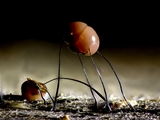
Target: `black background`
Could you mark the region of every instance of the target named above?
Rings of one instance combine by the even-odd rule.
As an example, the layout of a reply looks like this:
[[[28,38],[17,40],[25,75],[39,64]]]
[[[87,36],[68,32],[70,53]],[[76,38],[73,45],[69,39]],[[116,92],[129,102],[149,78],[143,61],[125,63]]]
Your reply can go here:
[[[64,33],[64,30],[69,23],[75,21],[82,21],[87,23],[87,24],[95,29],[101,40],[101,47],[149,47],[159,47],[159,26],[158,28],[159,20],[158,9],[155,4],[147,3],[116,3],[98,2],[100,1],[88,3],[82,2],[67,2],[61,1],[61,3],[28,3],[12,3],[4,5],[1,14],[1,40],[0,38],[1,43],[7,43],[13,41],[28,39],[36,39],[47,40],[55,42],[61,41]]]

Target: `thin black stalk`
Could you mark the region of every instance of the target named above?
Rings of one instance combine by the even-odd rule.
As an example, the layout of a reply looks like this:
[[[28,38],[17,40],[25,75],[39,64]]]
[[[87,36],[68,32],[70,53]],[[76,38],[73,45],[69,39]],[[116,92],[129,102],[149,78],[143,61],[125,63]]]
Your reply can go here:
[[[83,71],[84,74],[88,84],[90,87],[91,85],[89,81],[88,75],[87,74],[83,63],[80,57],[80,54],[78,54],[78,57],[82,67]],[[92,88],[91,90],[91,86],[90,89],[90,90],[93,97],[95,101],[95,105],[97,109],[98,107],[98,102],[96,96],[94,94]]]
[[[95,70],[96,70],[99,77],[104,91],[105,97],[106,107],[108,107],[109,111],[112,111],[110,106],[109,103],[106,90],[103,80],[103,79],[94,61],[92,57],[92,55],[90,55],[91,60],[95,68]]]
[[[76,79],[70,78],[63,78],[63,77],[59,79],[64,80],[69,80],[74,81],[80,83],[89,87],[98,95],[99,95],[99,97],[105,101],[105,99],[102,94],[101,94],[95,89],[91,86],[86,83]],[[48,84],[48,83],[58,79],[59,78],[56,78],[52,79],[44,83],[44,84]]]
[[[39,93],[40,93],[42,100],[43,98],[44,104],[45,106],[46,104],[46,102],[43,96],[39,86],[37,85]]]
[[[43,96],[39,86],[37,85],[39,93],[40,93],[42,100],[43,98],[44,104],[45,105],[46,105],[46,101]],[[47,89],[44,88],[45,90],[48,94],[53,104],[54,104],[54,101],[51,96]]]
[[[115,71],[111,64],[107,59],[107,58],[104,57],[101,53],[97,51],[98,54],[107,61],[112,70],[116,77],[118,81],[122,95],[124,99],[130,108],[135,111],[134,107],[129,103],[124,94],[123,90],[122,85],[119,78],[118,77],[118,76]]]
[[[63,43],[63,41],[60,46],[59,53],[59,58],[58,71],[58,76],[57,87],[55,96],[55,100],[53,101],[55,101],[52,109],[50,110],[55,110],[56,109],[57,101],[58,94],[60,85],[60,72],[61,58],[61,51]]]

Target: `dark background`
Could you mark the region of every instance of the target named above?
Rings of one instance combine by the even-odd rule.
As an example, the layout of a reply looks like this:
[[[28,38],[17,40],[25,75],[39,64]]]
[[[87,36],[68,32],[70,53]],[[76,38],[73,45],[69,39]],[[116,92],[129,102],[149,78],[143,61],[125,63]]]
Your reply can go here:
[[[120,3],[118,2],[112,3],[96,1],[98,2],[92,2],[88,4],[83,2],[62,2],[60,3],[38,3],[34,4],[20,3],[16,5],[11,3],[6,5],[1,12],[1,42],[6,42],[15,40],[30,39],[38,39],[47,40],[55,42],[59,42],[62,38],[64,30],[69,23],[75,21],[82,21],[87,23],[87,24],[95,29],[101,40],[101,47],[126,47],[135,46],[133,47],[159,46],[158,39],[159,41],[159,29],[158,25],[159,23],[158,8],[156,7],[156,3]]]

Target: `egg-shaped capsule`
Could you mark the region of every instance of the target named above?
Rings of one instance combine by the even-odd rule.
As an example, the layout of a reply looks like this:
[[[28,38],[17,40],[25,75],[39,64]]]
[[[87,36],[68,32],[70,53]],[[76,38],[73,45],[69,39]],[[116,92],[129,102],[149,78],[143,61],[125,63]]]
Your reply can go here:
[[[93,28],[89,26],[85,23],[81,22],[72,22],[69,26],[69,36],[65,41],[67,44],[69,48],[72,52],[80,54],[84,54],[84,55],[88,56],[92,55],[98,50],[99,46],[100,43],[99,38],[97,34]]]
[[[49,96],[47,92],[47,88],[45,84],[38,82],[29,78],[26,79],[28,80],[24,82],[21,87],[21,90],[23,98],[27,100],[28,101],[43,100],[42,97],[43,95],[43,97],[45,100],[48,99]],[[41,95],[42,93],[42,96]]]

